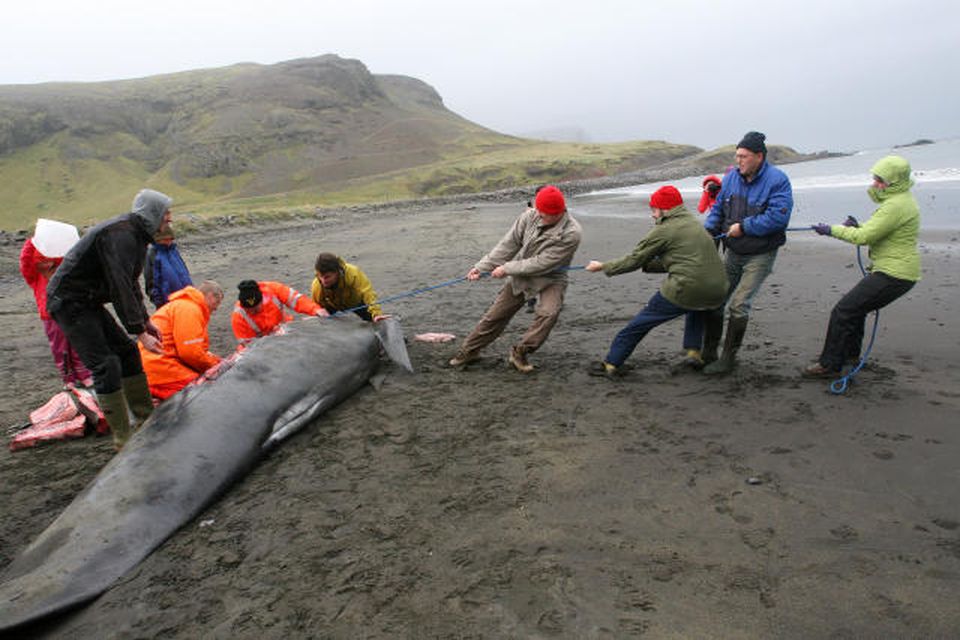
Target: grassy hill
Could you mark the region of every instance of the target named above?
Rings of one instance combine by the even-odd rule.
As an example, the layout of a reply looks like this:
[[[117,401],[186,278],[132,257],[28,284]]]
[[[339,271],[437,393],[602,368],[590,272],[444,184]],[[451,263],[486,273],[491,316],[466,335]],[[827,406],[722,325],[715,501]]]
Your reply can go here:
[[[224,213],[273,214],[299,208],[451,195],[630,172],[693,156],[701,151],[696,147],[649,141],[615,144],[551,143],[502,135],[471,122],[446,109],[436,90],[414,78],[371,74],[361,62],[330,55],[269,65],[245,64],[113,82],[0,86],[0,229],[28,228],[37,217],[50,217],[83,225],[126,211],[135,192],[146,185],[174,196],[177,209],[205,216]]]

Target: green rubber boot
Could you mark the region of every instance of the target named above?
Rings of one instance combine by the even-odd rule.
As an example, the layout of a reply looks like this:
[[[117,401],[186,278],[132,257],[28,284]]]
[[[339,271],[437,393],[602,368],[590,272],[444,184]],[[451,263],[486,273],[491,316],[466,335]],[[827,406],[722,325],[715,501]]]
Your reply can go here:
[[[125,445],[131,434],[128,407],[122,389],[108,394],[98,394],[97,401],[110,428],[115,448],[118,452]]]
[[[137,375],[127,377],[122,379],[122,389],[131,412],[136,422],[134,426],[134,430],[140,426],[152,413],[154,406],[149,390],[147,379],[145,374],[142,373]]]
[[[718,350],[723,331],[723,309],[718,312],[711,312],[706,314],[704,332],[703,347],[701,357],[704,363],[709,364],[718,359]]]
[[[729,373],[736,365],[736,355],[742,344],[748,322],[748,318],[732,318],[729,320],[722,353],[718,359],[704,367],[703,373],[707,375],[716,375]]]

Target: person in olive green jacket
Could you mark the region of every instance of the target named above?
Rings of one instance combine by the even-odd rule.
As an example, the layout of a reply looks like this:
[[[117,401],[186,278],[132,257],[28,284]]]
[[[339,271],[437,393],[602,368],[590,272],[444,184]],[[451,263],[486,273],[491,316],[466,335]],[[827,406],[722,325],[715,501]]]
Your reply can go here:
[[[723,305],[728,287],[726,272],[712,239],[695,216],[684,207],[680,192],[670,184],[654,192],[650,199],[650,207],[655,226],[638,244],[632,253],[618,260],[607,262],[590,261],[585,269],[592,272],[603,271],[608,277],[641,269],[647,272],[668,272],[659,291],[651,297],[644,308],[615,337],[603,362],[595,368],[596,373],[614,376],[642,339],[652,328],[682,315],[686,317],[683,344],[687,354],[682,364],[696,368],[702,368],[701,347],[704,328],[704,311],[716,309]]]
[[[909,162],[900,156],[891,155],[881,159],[872,167],[873,183],[867,193],[879,206],[862,226],[851,215],[843,225],[817,224],[813,228],[818,234],[831,236],[856,245],[868,245],[871,262],[867,275],[836,304],[832,311],[822,351],[818,360],[803,370],[803,376],[815,378],[837,376],[845,362],[855,362],[860,359],[866,315],[889,304],[909,291],[921,277],[920,257],[917,246],[920,218],[918,205],[910,190],[913,184]]]
[[[383,314],[377,300],[377,295],[369,279],[360,268],[331,253],[319,253],[315,263],[315,277],[311,286],[311,296],[314,302],[320,305],[330,314],[350,310],[365,320],[376,322],[389,316]]]

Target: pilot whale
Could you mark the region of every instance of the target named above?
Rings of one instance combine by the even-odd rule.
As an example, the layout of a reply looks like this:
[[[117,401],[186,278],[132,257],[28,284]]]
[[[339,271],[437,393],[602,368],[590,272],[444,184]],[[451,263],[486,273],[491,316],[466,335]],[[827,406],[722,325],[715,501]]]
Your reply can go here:
[[[7,568],[0,579],[0,631],[8,631],[85,603],[99,596],[250,469],[268,450],[359,389],[375,374],[382,350],[403,367],[412,371],[401,331],[395,318],[372,324],[351,316],[325,319],[309,318],[285,325],[281,333],[261,338],[234,356],[213,380],[190,386],[160,405],[124,447],[73,501]]]

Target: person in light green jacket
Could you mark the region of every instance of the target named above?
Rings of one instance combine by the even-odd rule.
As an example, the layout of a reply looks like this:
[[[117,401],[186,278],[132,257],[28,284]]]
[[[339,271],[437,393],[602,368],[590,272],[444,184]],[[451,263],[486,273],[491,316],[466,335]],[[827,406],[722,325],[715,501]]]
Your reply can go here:
[[[620,368],[646,334],[656,326],[680,316],[686,316],[683,343],[686,354],[682,366],[698,369],[703,367],[701,348],[704,329],[704,311],[720,308],[724,303],[729,283],[721,260],[711,237],[692,213],[685,208],[680,192],[671,184],[660,188],[650,196],[650,211],[656,225],[637,245],[633,252],[617,260],[606,262],[590,261],[585,269],[592,272],[603,271],[608,277],[641,269],[646,272],[664,272],[668,273],[658,292],[653,295],[642,310],[615,337],[604,360],[592,369],[591,373],[616,377]]]
[[[920,221],[918,204],[910,191],[913,184],[909,162],[900,156],[891,155],[881,159],[872,167],[873,183],[867,193],[879,206],[862,226],[851,216],[841,225],[817,224],[813,228],[818,234],[834,237],[853,244],[869,246],[870,267],[866,276],[836,304],[832,311],[822,352],[818,360],[803,370],[803,376],[814,378],[837,376],[845,362],[856,362],[860,358],[866,314],[886,306],[909,291],[921,277],[920,259],[917,244]]]

